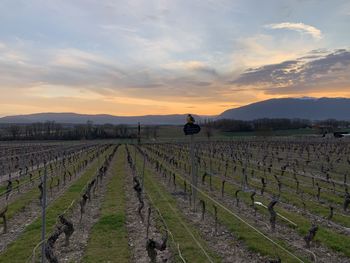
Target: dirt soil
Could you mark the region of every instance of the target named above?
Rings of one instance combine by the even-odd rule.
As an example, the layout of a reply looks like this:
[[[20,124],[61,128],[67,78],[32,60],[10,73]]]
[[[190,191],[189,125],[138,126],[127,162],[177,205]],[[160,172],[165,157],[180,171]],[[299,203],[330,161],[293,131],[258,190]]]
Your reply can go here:
[[[80,220],[80,207],[79,203],[76,204],[71,214],[66,218],[71,222],[72,222],[75,230],[70,238],[70,245],[65,247],[65,239],[63,234],[57,241],[55,247],[55,254],[60,260],[60,262],[81,262],[86,247],[88,242],[90,232],[95,223],[99,220],[100,215],[100,211],[101,205],[104,199],[105,194],[107,185],[113,175],[112,169],[108,168],[106,175],[101,182],[99,182],[96,190],[94,195],[91,189],[91,200],[86,203],[85,212],[83,216],[81,223]],[[112,163],[116,161],[117,156],[116,153],[111,162]]]
[[[7,225],[8,226],[7,233],[3,234],[0,234],[0,254],[6,249],[8,245],[15,241],[21,234],[27,226],[34,222],[41,214],[41,207],[38,198],[36,198],[31,202],[21,211],[15,214],[12,218],[8,220]],[[53,188],[52,195],[48,189],[47,202],[48,206],[57,199],[64,194],[64,193],[85,171],[89,168],[91,164],[83,170],[78,173],[77,176],[73,176],[70,182],[67,177],[66,185],[62,186],[62,182],[59,189]],[[4,232],[3,231],[3,227],[1,224],[0,229],[0,233]],[[39,192],[38,195],[39,198]]]
[[[260,229],[265,233],[269,233],[269,236],[275,239],[277,238],[285,241],[290,245],[293,250],[297,250],[300,254],[312,261],[328,263],[332,262],[336,263],[340,262],[345,263],[349,263],[350,259],[332,250],[317,242],[313,242],[310,249],[306,249],[304,240],[298,233],[291,228],[287,226],[279,219],[277,220],[275,233],[270,230],[269,217],[258,213],[255,214],[253,208],[240,201],[238,208],[233,198],[225,195],[221,198],[221,192],[217,191],[210,191],[209,186],[199,183],[199,187],[212,196],[213,198],[221,203],[231,210],[247,220],[251,224]],[[186,178],[184,174],[177,170],[181,175]],[[317,224],[321,224],[321,221],[316,221]],[[245,262],[251,262],[250,260]]]
[[[129,238],[129,245],[131,249],[132,253],[132,262],[137,263],[149,263],[150,259],[148,256],[146,249],[146,235],[147,237],[146,223],[142,221],[138,213],[138,208],[139,202],[135,192],[133,188],[133,179],[131,171],[127,168],[128,173],[125,179],[125,190],[127,203],[126,204],[126,212],[127,220],[126,224]],[[156,227],[154,223],[156,220],[154,211],[151,215],[151,222],[149,230],[149,237],[159,242],[161,241],[162,235]],[[163,251],[157,251],[157,262],[173,262],[173,254],[171,250],[167,246],[167,249]],[[144,198],[145,205],[143,209],[143,214],[146,221],[147,213],[149,205],[147,198]]]
[[[217,227],[217,231],[215,231],[215,220],[213,216],[206,211],[203,221],[202,218],[201,208],[198,201],[196,211],[190,206],[189,200],[189,196],[185,194],[178,186],[177,191],[169,180],[162,175],[158,174],[154,169],[154,173],[159,182],[162,182],[166,189],[168,189],[177,201],[177,206],[180,211],[182,211],[188,221],[192,223],[196,228],[200,230],[202,238],[206,240],[210,248],[222,258],[222,263],[229,263],[233,262],[242,263],[250,263],[267,262],[266,258],[258,254],[251,252],[245,248],[244,244],[235,238],[233,234],[224,226],[218,222]],[[211,207],[206,207],[206,209],[214,209]]]

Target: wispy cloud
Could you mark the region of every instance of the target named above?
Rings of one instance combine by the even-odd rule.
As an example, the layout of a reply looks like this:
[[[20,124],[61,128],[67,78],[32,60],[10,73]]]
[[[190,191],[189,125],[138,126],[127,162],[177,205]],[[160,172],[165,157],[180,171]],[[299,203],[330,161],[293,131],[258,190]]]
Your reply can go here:
[[[320,39],[322,38],[322,34],[321,30],[313,26],[302,23],[294,23],[288,22],[284,22],[282,23],[277,23],[266,25],[265,26],[266,28],[275,29],[284,29],[293,30],[302,33],[311,35],[314,39]]]
[[[170,70],[181,72],[183,72],[199,74],[209,75],[209,76],[214,77],[219,75],[216,69],[208,63],[202,61],[192,60],[190,61],[179,61],[163,64],[163,68]],[[202,79],[205,76],[201,75]]]
[[[233,53],[231,57],[235,67],[239,65],[243,68],[252,67],[258,67],[262,65],[279,63],[286,60],[290,60],[294,59],[307,52],[311,49],[315,49],[315,46],[305,42],[300,39],[293,40],[293,45],[290,45],[290,39],[280,38],[271,35],[263,34],[258,34],[256,35],[237,39],[234,44],[235,48]]]
[[[308,92],[337,90],[340,91],[348,91],[350,87],[350,50],[340,49],[323,55],[320,52],[318,56],[305,56],[301,58],[271,65],[267,65],[257,68],[249,69],[231,83],[244,87],[250,88],[254,86],[260,87],[259,89],[264,91],[268,94],[294,94],[301,93],[308,94]],[[310,54],[316,54],[313,50]]]

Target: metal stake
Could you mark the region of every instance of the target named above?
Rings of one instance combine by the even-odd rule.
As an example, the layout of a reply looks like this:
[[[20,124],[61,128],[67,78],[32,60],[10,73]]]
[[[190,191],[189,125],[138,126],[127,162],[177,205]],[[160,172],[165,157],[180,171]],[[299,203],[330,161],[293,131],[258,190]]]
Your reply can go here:
[[[191,135],[190,140],[190,148],[191,166],[191,171],[192,185],[195,187],[192,187],[192,198],[193,202],[194,210],[196,210],[196,202],[197,184],[196,171],[195,164],[195,160],[194,143],[194,135]]]
[[[46,162],[44,162],[44,171],[43,184],[43,188],[42,207],[42,233],[41,237],[42,243],[42,247],[41,262],[44,263],[45,263],[45,255],[46,237],[46,187],[47,175],[47,171]]]

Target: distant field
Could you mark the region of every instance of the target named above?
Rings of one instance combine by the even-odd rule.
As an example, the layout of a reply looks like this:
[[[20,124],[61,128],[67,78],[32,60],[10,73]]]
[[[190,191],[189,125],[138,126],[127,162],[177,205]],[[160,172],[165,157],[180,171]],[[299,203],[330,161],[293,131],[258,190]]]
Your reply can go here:
[[[297,129],[293,130],[277,130],[271,131],[251,132],[222,132],[218,134],[220,134],[224,136],[288,136],[307,135],[315,135],[319,134],[314,130],[310,129]]]
[[[217,130],[213,130],[211,139],[220,138],[236,137],[255,136],[259,137],[270,136],[272,137],[277,136],[298,136],[309,135],[322,136],[317,130],[311,129],[291,129],[289,130],[277,130],[269,131],[235,132],[224,132]],[[183,126],[160,126],[158,134],[159,138],[162,139],[167,138],[172,139],[184,139]],[[207,139],[204,128],[202,128],[201,132],[195,138],[203,139]],[[350,132],[350,129],[341,129],[341,131],[346,132]]]
[[[229,137],[252,136],[277,136],[310,135],[319,135],[316,130],[310,129],[298,129],[294,130],[280,130],[272,131],[250,132],[222,132],[217,130],[213,130],[212,138],[225,138]],[[179,138],[183,139],[184,135],[182,126],[161,126],[159,129],[159,138]],[[195,138],[207,139],[204,128],[203,127],[201,131]]]

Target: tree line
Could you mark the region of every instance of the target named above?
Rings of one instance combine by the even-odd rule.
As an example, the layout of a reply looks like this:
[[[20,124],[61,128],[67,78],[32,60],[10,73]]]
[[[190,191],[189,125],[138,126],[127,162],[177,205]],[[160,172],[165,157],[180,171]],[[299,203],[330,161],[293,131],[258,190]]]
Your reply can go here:
[[[28,124],[0,124],[0,140],[60,140],[107,139],[121,138],[126,139],[132,139],[137,138],[138,134],[137,126],[127,125],[123,124],[115,125],[111,124],[97,125],[90,121],[84,124],[63,124],[52,121],[45,122],[40,122]],[[144,126],[142,130],[142,136],[148,138],[157,138],[159,127],[157,126]]]
[[[331,130],[334,130],[342,128],[350,128],[350,121],[340,121],[333,119],[324,120],[320,121],[312,121],[305,119],[293,119],[281,118],[275,119],[263,118],[249,121],[229,119],[209,120],[205,120],[202,125],[208,130],[213,129],[219,130],[225,132],[248,132],[265,131],[286,130],[290,130],[310,128],[327,127]]]
[[[71,140],[112,139],[117,138],[130,139],[134,139],[138,137],[138,127],[135,125],[127,125],[123,124],[115,125],[111,124],[97,125],[90,121],[83,124],[67,124],[57,123],[53,121],[25,124],[0,124],[0,140]],[[320,121],[312,121],[304,119],[288,119],[284,118],[276,119],[263,118],[250,121],[227,119],[223,119],[215,120],[209,119],[199,122],[203,128],[203,132],[208,137],[212,136],[214,130],[222,132],[267,132],[279,130],[293,130],[311,128],[315,129],[321,134],[333,132],[346,128],[350,128],[350,122],[331,119]],[[141,136],[148,139],[158,139],[160,126],[150,125],[142,125]]]

